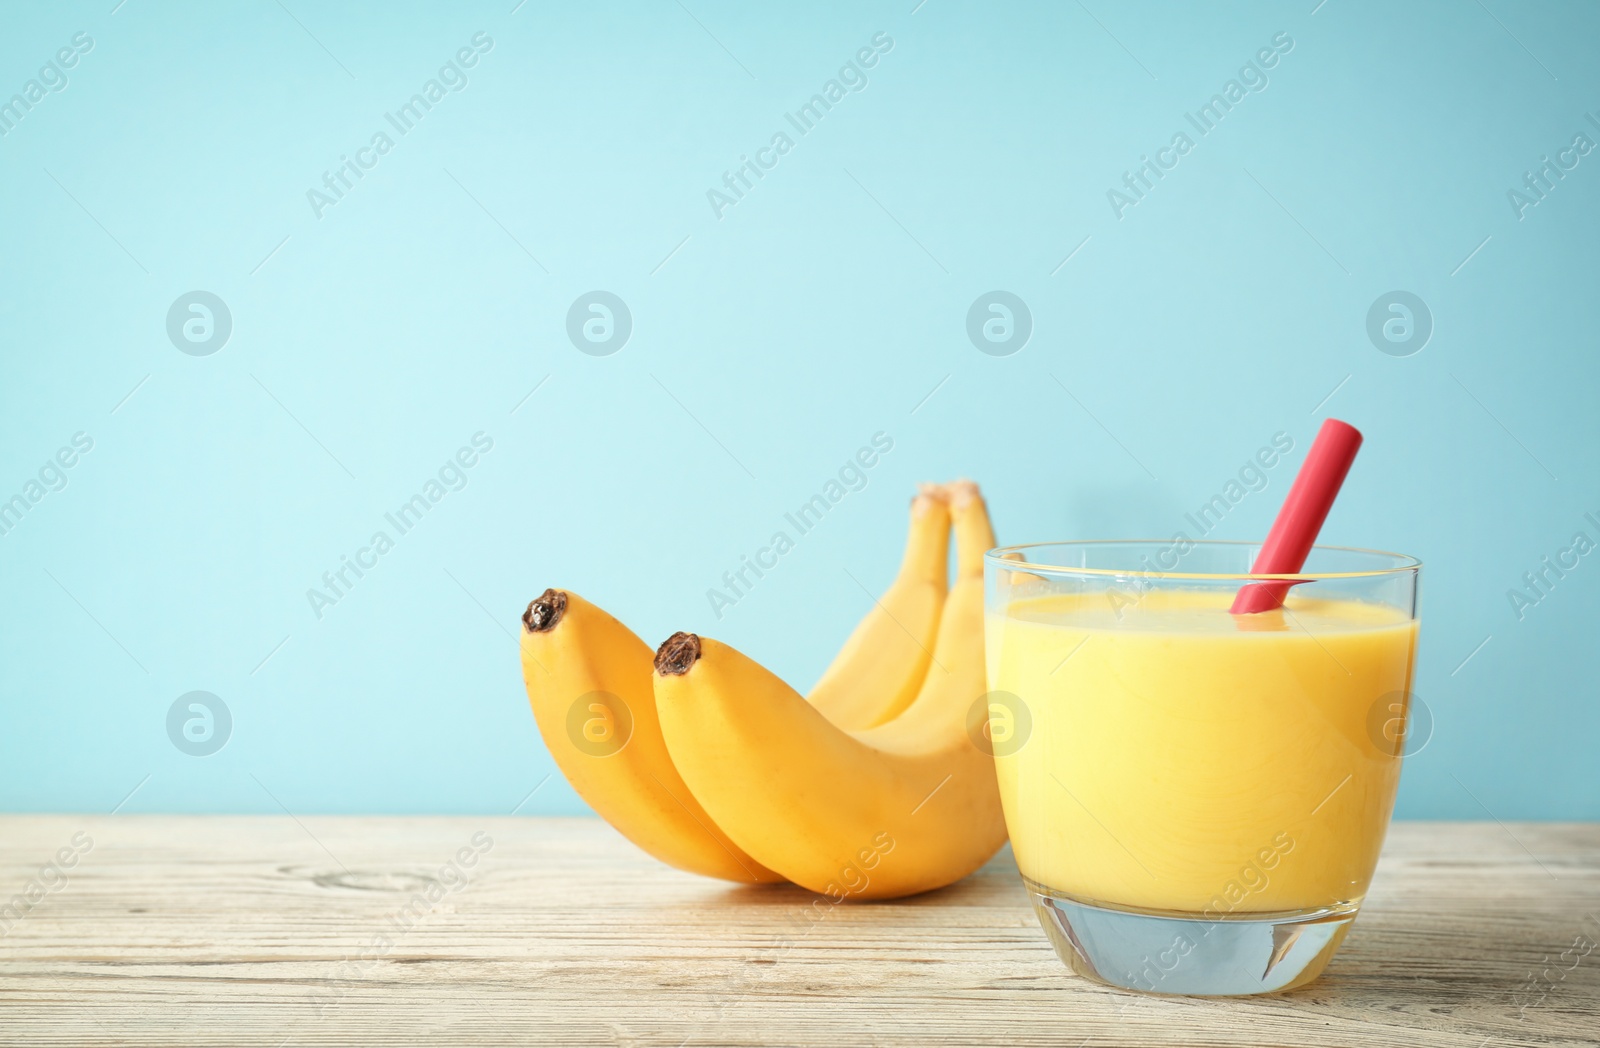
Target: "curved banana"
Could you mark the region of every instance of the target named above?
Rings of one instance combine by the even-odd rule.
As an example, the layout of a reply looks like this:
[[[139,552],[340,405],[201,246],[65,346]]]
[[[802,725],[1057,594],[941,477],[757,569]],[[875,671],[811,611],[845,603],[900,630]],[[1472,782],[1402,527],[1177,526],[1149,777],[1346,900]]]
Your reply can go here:
[[[619,621],[573,592],[548,589],[524,612],[521,651],[525,686],[542,737],[561,770],[578,794],[614,827],[652,856],[680,869],[735,881],[762,883],[783,879],[742,852],[714,823],[679,776],[662,739],[651,684],[652,653],[647,645]]]
[[[950,520],[944,488],[925,483],[912,501],[910,526],[902,563],[895,581],[861,620],[806,698],[831,722],[847,730],[867,729],[892,719],[913,702],[929,669],[948,586],[948,541]]]
[[[753,858],[806,888],[838,898],[892,898],[945,886],[980,867],[1007,838],[992,759],[968,732],[969,714],[985,695],[982,554],[994,545],[986,511],[974,485],[962,482],[950,487],[958,553],[958,576],[943,609],[931,668],[914,702],[895,720],[861,732],[842,731],[771,672],[726,644],[685,633],[674,634],[657,650],[654,684],[661,729],[676,767],[712,819]]]

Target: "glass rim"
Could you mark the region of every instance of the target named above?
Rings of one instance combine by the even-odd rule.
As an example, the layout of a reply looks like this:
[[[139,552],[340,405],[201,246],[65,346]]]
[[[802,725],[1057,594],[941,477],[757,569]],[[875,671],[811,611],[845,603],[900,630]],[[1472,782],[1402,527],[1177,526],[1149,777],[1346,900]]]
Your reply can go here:
[[[1362,554],[1394,561],[1391,566],[1358,571],[1274,574],[1241,572],[1194,572],[1150,570],[1135,568],[1099,568],[1048,564],[1007,559],[1005,554],[1051,547],[1141,546],[1156,547],[1174,547],[1181,540],[1170,539],[1099,539],[1025,543],[993,548],[984,554],[985,564],[1020,573],[1038,572],[1101,577],[1125,577],[1132,576],[1185,580],[1314,582],[1319,580],[1370,578],[1418,572],[1424,563],[1418,558],[1393,552],[1360,547],[1314,544],[1312,551]],[[1186,540],[1192,547],[1260,547],[1263,543],[1243,540]]]

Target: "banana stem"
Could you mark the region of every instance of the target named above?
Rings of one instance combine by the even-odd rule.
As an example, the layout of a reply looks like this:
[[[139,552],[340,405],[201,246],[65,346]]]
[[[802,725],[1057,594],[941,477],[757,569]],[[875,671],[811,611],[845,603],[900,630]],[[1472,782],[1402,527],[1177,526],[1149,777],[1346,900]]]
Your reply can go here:
[[[566,593],[552,588],[547,588],[542,595],[531,602],[522,617],[525,629],[531,633],[543,633],[554,629],[566,611],[568,600]]]
[[[658,674],[665,676],[680,676],[686,674],[701,657],[701,646],[699,637],[694,634],[680,631],[675,633],[660,645],[655,656],[654,666]]]

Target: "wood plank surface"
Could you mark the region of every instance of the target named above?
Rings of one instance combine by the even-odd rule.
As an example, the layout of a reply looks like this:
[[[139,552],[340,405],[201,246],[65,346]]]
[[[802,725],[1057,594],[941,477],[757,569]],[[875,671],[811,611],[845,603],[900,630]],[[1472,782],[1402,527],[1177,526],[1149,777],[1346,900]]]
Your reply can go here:
[[[1327,975],[1306,989],[1277,997],[1217,1000],[1154,997],[1105,989],[1071,975],[1053,954],[1026,901],[1008,851],[958,886],[899,902],[831,906],[798,888],[739,888],[661,867],[595,819],[465,817],[8,816],[0,817],[0,906],[20,892],[26,905],[0,914],[0,1045],[300,1046],[378,1043],[696,1045],[838,1044],[1463,1046],[1600,1044],[1600,950],[1581,945],[1600,943],[1600,824],[1395,824],[1365,909]]]

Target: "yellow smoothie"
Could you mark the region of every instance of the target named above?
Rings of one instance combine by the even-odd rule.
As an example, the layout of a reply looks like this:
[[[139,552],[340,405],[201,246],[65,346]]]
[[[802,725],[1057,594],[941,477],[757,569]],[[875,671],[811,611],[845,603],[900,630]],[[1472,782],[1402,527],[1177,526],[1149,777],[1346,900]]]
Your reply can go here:
[[[987,669],[1000,791],[1016,859],[1023,875],[1045,890],[1092,903],[1216,915],[1330,909],[1358,903],[1367,890],[1392,807],[1400,770],[1389,707],[1409,694],[1417,637],[1417,622],[1391,606],[1290,596],[1284,609],[1245,617],[1228,614],[1233,590],[1151,591],[1136,600],[1108,593],[1030,597],[990,611],[986,625]],[[996,692],[1015,695],[1025,713],[1013,712]]]

